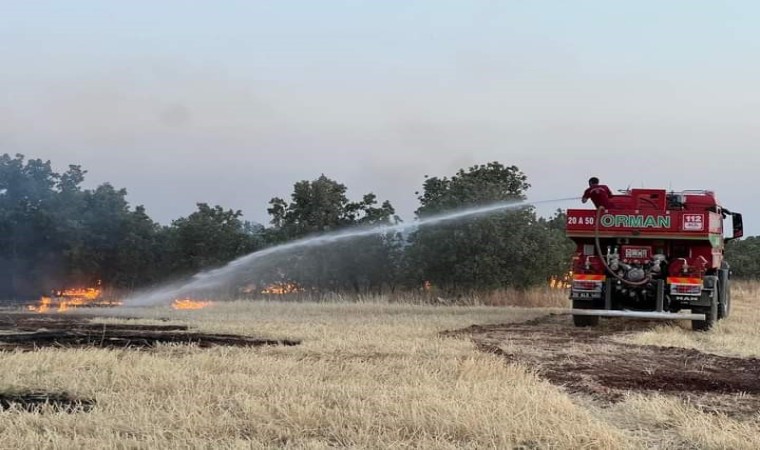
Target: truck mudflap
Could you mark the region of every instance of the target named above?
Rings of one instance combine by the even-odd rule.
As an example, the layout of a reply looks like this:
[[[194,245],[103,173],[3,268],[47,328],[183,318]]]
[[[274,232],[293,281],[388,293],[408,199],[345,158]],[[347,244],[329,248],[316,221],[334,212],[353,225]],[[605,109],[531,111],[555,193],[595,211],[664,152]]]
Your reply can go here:
[[[706,320],[706,314],[688,313],[674,313],[668,312],[646,311],[614,310],[577,309],[571,309],[570,314],[575,315],[613,317],[624,317],[650,319],[675,320]]]

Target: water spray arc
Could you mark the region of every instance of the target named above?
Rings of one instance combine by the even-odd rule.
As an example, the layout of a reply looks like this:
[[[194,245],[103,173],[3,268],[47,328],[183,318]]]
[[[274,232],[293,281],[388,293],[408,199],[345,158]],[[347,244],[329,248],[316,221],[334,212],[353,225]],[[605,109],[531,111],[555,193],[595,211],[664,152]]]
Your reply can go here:
[[[274,255],[281,254],[294,250],[325,245],[354,238],[400,232],[481,216],[502,211],[518,209],[543,204],[560,203],[579,200],[578,197],[534,201],[502,202],[433,216],[413,222],[390,225],[383,225],[367,228],[354,228],[300,239],[254,252],[239,258],[222,267],[198,273],[186,281],[174,283],[127,298],[124,302],[125,306],[142,306],[169,303],[174,299],[191,295],[195,292],[216,288],[224,285],[255,262]]]

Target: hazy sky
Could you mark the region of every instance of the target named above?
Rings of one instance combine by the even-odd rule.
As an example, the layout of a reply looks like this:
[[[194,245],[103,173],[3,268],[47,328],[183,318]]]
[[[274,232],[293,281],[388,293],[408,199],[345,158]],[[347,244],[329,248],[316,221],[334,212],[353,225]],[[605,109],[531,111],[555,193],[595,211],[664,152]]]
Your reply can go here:
[[[0,0],[0,151],[49,159],[60,169],[73,162],[89,169],[88,186],[107,181],[128,189],[131,203],[145,205],[152,217],[164,223],[192,212],[199,201],[243,210],[248,219],[266,222],[267,201],[274,196],[288,196],[295,181],[326,175],[347,184],[353,199],[369,191],[392,201],[403,218],[411,221],[423,175],[450,175],[460,167],[496,160],[520,167],[531,181],[530,198],[537,200],[580,195],[589,176],[597,175],[616,189],[631,186],[716,190],[726,207],[743,210],[748,233],[760,235],[760,214],[756,205],[760,175],[760,2],[656,1],[388,1],[52,1]]]

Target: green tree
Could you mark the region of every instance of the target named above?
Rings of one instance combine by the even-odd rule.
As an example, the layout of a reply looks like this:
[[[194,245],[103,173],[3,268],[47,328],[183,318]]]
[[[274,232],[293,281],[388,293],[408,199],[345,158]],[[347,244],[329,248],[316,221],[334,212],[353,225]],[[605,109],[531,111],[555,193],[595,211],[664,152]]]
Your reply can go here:
[[[251,276],[263,283],[275,281],[296,283],[309,289],[321,292],[351,290],[358,293],[381,290],[395,287],[401,243],[400,236],[390,233],[355,238],[347,241],[309,247],[296,252],[270,258],[254,266]],[[399,220],[392,205],[387,201],[380,204],[373,193],[365,194],[360,201],[350,201],[347,196],[347,186],[322,175],[314,181],[305,180],[295,183],[290,203],[280,198],[273,198],[268,209],[273,227],[270,232],[276,241],[281,242],[352,227],[386,225],[395,223]]]
[[[571,268],[571,258],[576,248],[575,243],[570,239],[566,235],[567,214],[559,208],[552,217],[548,219],[540,218],[538,223],[545,228],[543,235],[547,240],[543,254],[546,262],[539,264],[546,268],[550,276],[559,277],[566,275]]]
[[[25,160],[23,155],[12,156],[5,154],[0,156],[0,294],[6,297],[31,295],[39,291],[41,286],[49,283],[48,275],[57,265],[59,253],[54,218],[50,212],[56,193],[55,187],[61,177],[52,170],[50,162],[37,159]]]
[[[241,220],[242,212],[238,210],[225,209],[218,205],[213,207],[205,203],[197,203],[198,210],[186,217],[173,221],[168,232],[168,245],[169,259],[172,264],[172,269],[175,273],[184,274],[195,272],[207,268],[220,266],[242,255],[256,250],[256,237],[251,233],[252,226]]]
[[[26,160],[22,154],[12,158],[8,154],[0,156],[0,295],[7,297],[27,297],[65,286],[90,284],[99,279],[109,286],[135,286],[158,279],[152,275],[158,270],[160,228],[149,218],[142,207],[131,210],[126,200],[127,190],[117,189],[107,183],[87,191],[81,188],[86,173],[80,166],[70,165],[66,171],[60,174],[53,171],[50,162],[37,159]]]
[[[116,251],[114,264],[117,269],[113,277],[113,283],[118,286],[132,289],[159,282],[170,275],[169,264],[167,252],[167,234],[162,227],[151,219],[147,214],[144,207],[140,205],[128,213],[124,219],[124,230]]]
[[[411,235],[406,264],[416,285],[428,280],[441,288],[454,292],[492,289],[506,286],[523,287],[542,282],[555,272],[563,259],[559,257],[567,251],[568,244],[561,231],[557,229],[557,220],[538,219],[532,207],[521,207],[485,214],[479,217],[419,229]],[[460,170],[450,178],[426,177],[422,194],[418,194],[421,205],[416,213],[420,219],[447,211],[501,202],[518,202],[525,199],[525,192],[530,186],[525,175],[515,166],[505,166],[497,161]]]
[[[282,239],[287,240],[311,234],[322,233],[358,224],[372,225],[399,220],[391,204],[387,200],[377,207],[377,197],[371,193],[364,195],[360,202],[350,202],[346,195],[347,187],[342,184],[328,178],[324,174],[312,181],[302,181],[295,183],[290,204],[280,198],[272,198],[268,212],[272,218],[271,223]]]
[[[520,171],[516,166],[505,166],[498,162],[492,162],[487,164],[469,167],[467,171],[460,169],[452,178],[425,177],[422,194],[417,193],[420,206],[415,213],[421,218],[431,215],[464,207],[471,207],[499,202],[519,201],[525,199],[524,193],[531,186],[527,182],[527,176]]]
[[[733,275],[738,278],[749,279],[760,279],[760,236],[753,236],[742,239],[731,241],[726,245],[725,256],[731,267]]]
[[[73,225],[67,231],[67,253],[69,266],[68,283],[89,284],[98,279],[108,282],[113,282],[119,271],[117,257],[125,234],[130,212],[126,197],[127,193],[125,189],[117,189],[106,183],[94,189],[81,192],[83,207],[70,218]]]

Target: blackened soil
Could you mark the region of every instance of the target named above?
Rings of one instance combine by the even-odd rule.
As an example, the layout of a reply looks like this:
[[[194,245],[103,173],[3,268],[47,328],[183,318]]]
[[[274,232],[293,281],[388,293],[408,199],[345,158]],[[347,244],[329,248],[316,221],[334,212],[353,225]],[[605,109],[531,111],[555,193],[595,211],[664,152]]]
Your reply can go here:
[[[95,406],[95,401],[90,399],[84,399],[71,396],[65,393],[56,393],[33,391],[28,392],[10,393],[0,394],[0,410],[8,410],[16,408],[24,411],[33,412],[41,412],[47,409],[57,412],[66,412],[70,413],[79,412],[88,412]]]
[[[298,345],[299,341],[265,339],[223,334],[212,334],[189,332],[156,332],[137,330],[133,331],[124,329],[105,330],[69,330],[39,331],[31,333],[5,334],[0,335],[0,351],[17,350],[29,351],[47,347],[72,348],[94,347],[107,348],[125,348],[134,349],[154,347],[159,344],[193,344],[203,348],[217,346],[252,347],[271,345],[282,345],[289,346]]]
[[[66,348],[84,348],[88,347],[137,349],[154,347],[159,344],[192,344],[202,348],[217,346],[251,347],[279,345],[290,346],[301,344],[296,340],[266,339],[239,335],[221,334],[212,334],[189,331],[187,325],[155,325],[90,323],[90,317],[30,314],[21,314],[5,314],[0,317],[0,351],[10,351],[14,350],[29,351],[47,347]]]
[[[760,360],[753,358],[735,358],[703,353],[697,350],[669,347],[635,345],[616,342],[610,337],[648,328],[649,323],[642,321],[606,321],[609,325],[601,327],[575,328],[570,315],[550,315],[525,323],[479,326],[443,333],[447,335],[465,335],[470,337],[480,350],[499,355],[511,362],[525,364],[550,381],[564,387],[569,391],[590,394],[596,398],[612,401],[620,400],[626,391],[647,391],[692,398],[694,394],[715,395],[746,394],[756,399],[760,406]]]

